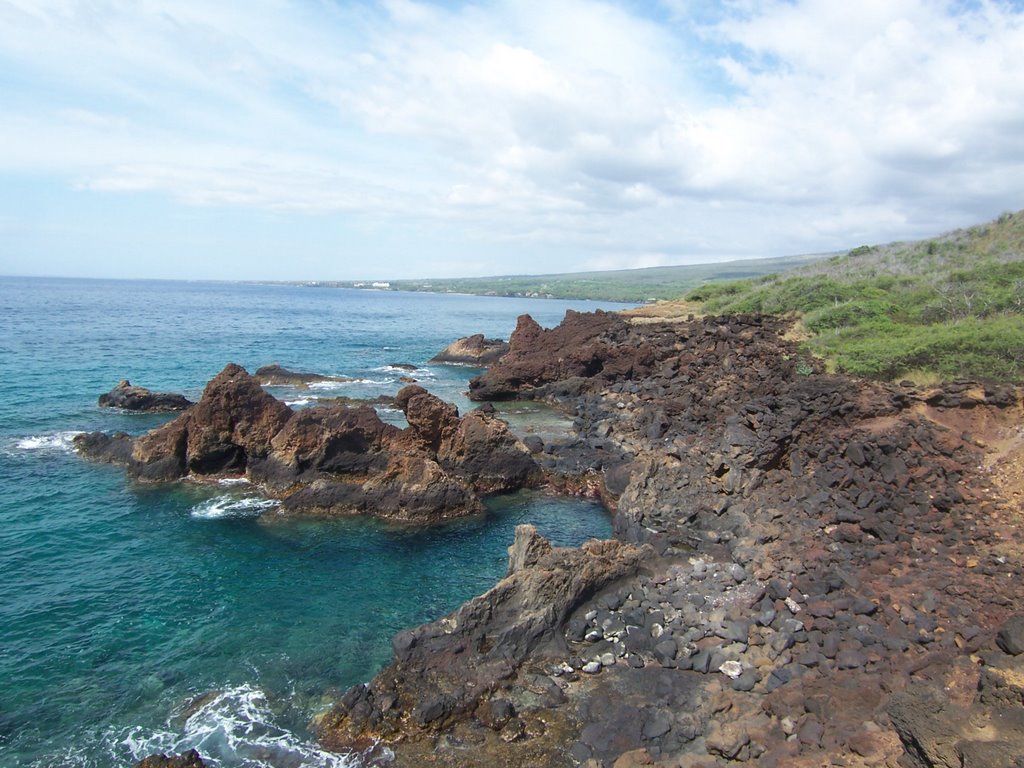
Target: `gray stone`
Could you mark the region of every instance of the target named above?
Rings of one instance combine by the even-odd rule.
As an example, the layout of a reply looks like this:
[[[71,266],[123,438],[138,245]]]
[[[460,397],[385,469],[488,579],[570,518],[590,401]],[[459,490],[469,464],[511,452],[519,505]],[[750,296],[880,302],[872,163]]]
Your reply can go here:
[[[1015,615],[1006,621],[999,630],[996,636],[996,643],[1004,652],[1015,656],[1024,653],[1024,615]]]

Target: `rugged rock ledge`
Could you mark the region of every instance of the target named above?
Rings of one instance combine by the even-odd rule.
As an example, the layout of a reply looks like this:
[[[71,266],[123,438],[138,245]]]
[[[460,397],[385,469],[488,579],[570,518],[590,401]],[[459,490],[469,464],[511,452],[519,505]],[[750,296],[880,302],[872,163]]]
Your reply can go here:
[[[75,446],[86,457],[124,466],[132,477],[144,481],[168,481],[186,477],[245,476],[282,500],[283,512],[321,515],[368,514],[396,521],[430,522],[481,511],[480,495],[513,490],[538,483],[541,474],[530,454],[501,421],[476,410],[460,418],[457,410],[416,385],[404,387],[394,399],[410,425],[404,430],[383,422],[371,406],[336,405],[295,411],[263,390],[256,378],[231,363],[208,384],[199,403],[174,420],[138,438],[94,432],[76,437]]]
[[[99,396],[97,404],[101,407],[109,407],[138,412],[172,412],[185,410],[194,404],[181,394],[173,393],[157,393],[143,387],[132,385],[126,378],[109,392]]]
[[[1005,650],[1019,633],[1021,558],[1019,488],[1008,484],[1024,453],[1020,391],[960,381],[930,392],[825,375],[785,337],[786,322],[758,316],[712,317],[635,326],[619,315],[569,313],[561,326],[546,331],[524,315],[504,357],[470,385],[473,399],[543,398],[575,413],[575,435],[537,447],[536,457],[557,487],[601,495],[616,511],[614,552],[623,564],[538,617],[528,584],[571,580],[588,557],[611,552],[589,547],[554,555],[527,530],[517,535],[508,579],[443,620],[395,637],[395,661],[369,685],[351,690],[321,724],[322,740],[333,748],[363,747],[377,737],[393,751],[395,766],[725,766],[742,761],[764,766],[992,766],[1020,765],[1024,707],[1018,661]]]

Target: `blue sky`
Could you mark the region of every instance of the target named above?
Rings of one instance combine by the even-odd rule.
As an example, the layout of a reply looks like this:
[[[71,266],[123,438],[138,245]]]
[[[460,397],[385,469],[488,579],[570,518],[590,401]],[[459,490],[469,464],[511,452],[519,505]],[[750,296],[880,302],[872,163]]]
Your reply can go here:
[[[211,279],[352,279],[541,273],[650,266],[827,251],[936,234],[1024,206],[1024,3],[944,0],[650,0],[496,0],[489,2],[286,0],[0,0],[0,274]]]

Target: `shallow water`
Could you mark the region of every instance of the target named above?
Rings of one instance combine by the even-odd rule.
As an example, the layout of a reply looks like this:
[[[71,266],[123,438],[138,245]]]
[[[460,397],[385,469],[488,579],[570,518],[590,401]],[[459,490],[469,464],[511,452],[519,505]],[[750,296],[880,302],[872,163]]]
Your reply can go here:
[[[137,485],[116,468],[86,463],[70,451],[74,433],[95,429],[140,433],[170,418],[98,409],[95,398],[121,380],[198,398],[204,384],[230,360],[253,370],[272,361],[296,369],[354,377],[357,382],[305,390],[272,390],[290,402],[314,405],[318,397],[395,394],[406,371],[391,367],[395,361],[421,366],[411,374],[430,389],[460,404],[470,370],[425,362],[454,338],[475,332],[507,338],[519,313],[529,311],[544,325],[554,325],[573,303],[230,284],[0,279],[0,575],[0,766],[117,765],[152,752],[198,746],[214,766],[348,765],[354,761],[317,751],[305,726],[340,690],[369,678],[390,659],[389,639],[396,631],[443,615],[502,576],[515,524],[531,521],[559,545],[609,533],[607,513],[589,502],[525,494],[494,500],[485,515],[419,531],[364,520],[304,521],[275,518],[273,504],[247,483]],[[551,429],[551,414],[527,414],[523,428]]]

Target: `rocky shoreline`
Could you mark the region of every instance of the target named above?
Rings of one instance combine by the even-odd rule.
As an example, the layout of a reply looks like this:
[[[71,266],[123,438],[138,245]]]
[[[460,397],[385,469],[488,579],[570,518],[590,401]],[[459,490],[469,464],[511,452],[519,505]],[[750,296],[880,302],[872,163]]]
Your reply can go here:
[[[368,686],[354,688],[320,724],[323,742],[334,748],[387,744],[397,766],[723,766],[744,762],[766,766],[1005,766],[1019,764],[1024,751],[1024,658],[995,643],[996,632],[1012,633],[1021,604],[1020,506],[988,471],[983,447],[971,428],[1011,436],[1021,432],[1021,392],[963,382],[928,391],[825,375],[785,337],[786,322],[764,317],[691,318],[677,323],[634,324],[617,315],[569,313],[561,326],[547,331],[522,317],[507,354],[469,387],[473,399],[539,398],[574,410],[575,437],[542,445],[535,457],[561,488],[598,494],[615,508],[616,545],[639,566],[572,596],[573,609],[551,611],[541,641],[525,654],[500,652],[538,633],[509,621],[504,611],[531,600],[519,591],[559,567],[521,554],[544,546],[523,530],[510,552],[511,577],[448,617],[395,639],[395,661]],[[408,656],[420,641],[434,651],[435,664]]]
[[[158,479],[194,472],[242,471],[294,497],[319,484],[355,486],[411,454],[477,494],[544,480],[556,491],[597,495],[614,511],[615,539],[572,549],[554,549],[527,526],[517,531],[505,579],[445,618],[395,636],[394,661],[369,684],[352,688],[316,725],[328,748],[360,751],[371,764],[402,766],[732,766],[1015,766],[1024,754],[1024,627],[1021,612],[1024,410],[1018,389],[961,382],[927,390],[827,375],[788,338],[786,321],[760,316],[706,317],[640,324],[616,313],[570,314],[550,331],[522,316],[503,356],[469,386],[473,400],[542,399],[575,415],[573,434],[521,446],[479,411],[460,417],[418,388],[406,388],[397,399],[410,421],[408,430],[380,431],[358,407],[290,413],[266,402],[264,419],[217,421],[224,381],[180,419],[141,439],[84,436],[78,446],[86,454],[124,464],[138,477]],[[340,454],[323,448],[354,419],[377,440]],[[339,454],[360,465],[363,475],[336,478]],[[407,493],[423,489],[400,472]],[[303,441],[282,438],[302,425]],[[182,447],[152,454],[153,443]],[[432,499],[429,521],[446,502]],[[245,381],[237,369],[217,377]],[[497,474],[512,456],[517,470]],[[491,439],[470,440],[481,428]]]

